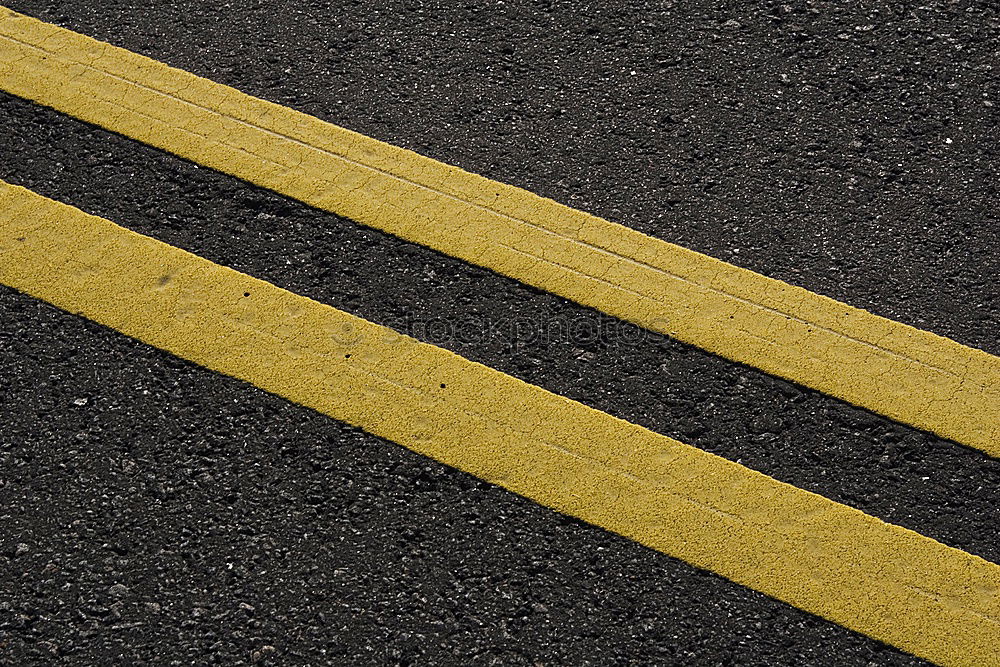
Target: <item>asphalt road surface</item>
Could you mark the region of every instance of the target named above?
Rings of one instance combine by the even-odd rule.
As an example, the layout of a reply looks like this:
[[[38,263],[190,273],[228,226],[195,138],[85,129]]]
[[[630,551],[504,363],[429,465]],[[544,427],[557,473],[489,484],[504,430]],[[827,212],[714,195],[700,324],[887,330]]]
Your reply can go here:
[[[0,658],[6,664],[468,664],[901,665],[921,662],[893,648],[521,498],[243,383],[217,375],[6,288],[0,288]],[[830,3],[760,3],[752,10],[677,2],[588,7],[580,3],[451,4],[206,3],[8,2],[7,6],[362,132],[995,354],[1000,353],[1000,231],[995,206],[1000,13],[987,3],[932,3],[922,8]],[[0,177],[317,300],[397,328],[538,385],[996,562],[1000,559],[1000,461],[635,327],[473,266],[338,218],[10,96],[0,94]]]

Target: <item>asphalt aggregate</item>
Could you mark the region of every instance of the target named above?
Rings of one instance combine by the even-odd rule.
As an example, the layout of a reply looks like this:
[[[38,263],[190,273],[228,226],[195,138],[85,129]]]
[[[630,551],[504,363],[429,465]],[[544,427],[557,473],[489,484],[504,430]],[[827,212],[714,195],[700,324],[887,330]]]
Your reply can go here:
[[[7,289],[0,292],[0,521],[11,528],[0,543],[0,575],[13,593],[0,601],[0,659],[13,664],[241,664],[919,664],[901,652],[525,500],[236,381],[216,375]],[[274,3],[7,3],[11,7],[502,181],[510,182],[644,231],[995,353],[1000,352],[995,160],[992,63],[999,15],[984,2],[902,9],[873,5],[849,11],[831,3],[759,4],[751,11],[678,3],[590,8],[577,3],[481,5]],[[0,177],[326,303],[408,332],[536,384],[997,562],[1000,464],[989,457],[421,248],[2,94]]]

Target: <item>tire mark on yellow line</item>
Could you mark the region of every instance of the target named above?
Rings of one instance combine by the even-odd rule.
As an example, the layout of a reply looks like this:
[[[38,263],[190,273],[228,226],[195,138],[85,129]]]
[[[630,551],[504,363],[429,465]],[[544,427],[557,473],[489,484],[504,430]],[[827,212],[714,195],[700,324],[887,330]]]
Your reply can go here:
[[[567,513],[868,635],[944,665],[1000,665],[1000,566],[985,560],[562,397],[446,351],[214,263],[18,187],[0,182],[0,282],[206,367],[243,380]]]
[[[0,85],[2,89],[318,207],[430,247],[737,361],[818,390],[1000,457],[1000,358],[634,231],[537,196],[384,143],[64,29],[6,10],[0,10]]]

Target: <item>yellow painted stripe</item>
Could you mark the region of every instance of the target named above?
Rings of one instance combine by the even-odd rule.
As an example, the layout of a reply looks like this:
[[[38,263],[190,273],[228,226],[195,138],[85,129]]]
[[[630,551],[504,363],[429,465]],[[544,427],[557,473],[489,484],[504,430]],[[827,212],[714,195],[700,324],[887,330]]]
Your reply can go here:
[[[1000,665],[1000,566],[562,397],[456,355],[214,263],[25,190],[0,182],[0,282],[219,372],[234,376],[555,508],[918,655],[946,665]]]
[[[537,196],[378,141],[38,20],[4,10],[0,12],[0,85],[2,89],[302,201],[490,269],[729,358],[816,389],[1000,457],[1000,358],[650,237]]]

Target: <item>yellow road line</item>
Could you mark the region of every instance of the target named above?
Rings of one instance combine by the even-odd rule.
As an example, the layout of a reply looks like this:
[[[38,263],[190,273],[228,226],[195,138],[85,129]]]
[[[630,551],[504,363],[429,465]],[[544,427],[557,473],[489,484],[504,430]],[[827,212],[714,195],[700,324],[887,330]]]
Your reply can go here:
[[[234,376],[555,508],[866,634],[945,665],[1000,665],[1000,566],[557,395],[451,353],[222,266],[0,180],[0,282],[214,370]]]
[[[1000,457],[1000,358],[639,233],[529,193],[395,147],[50,24],[0,9],[0,88],[291,197],[476,264],[775,375],[807,386]]]

